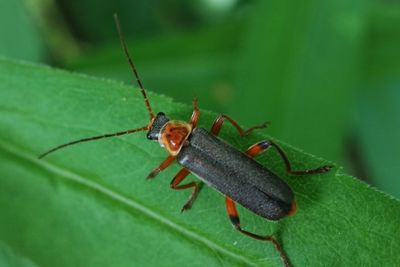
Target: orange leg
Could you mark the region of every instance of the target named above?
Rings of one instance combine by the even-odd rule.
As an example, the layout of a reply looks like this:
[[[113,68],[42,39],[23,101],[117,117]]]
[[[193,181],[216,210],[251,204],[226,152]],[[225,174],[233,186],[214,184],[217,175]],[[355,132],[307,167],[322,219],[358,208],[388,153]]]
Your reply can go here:
[[[275,239],[270,235],[263,236],[252,233],[242,229],[240,225],[240,221],[238,212],[237,211],[235,203],[231,198],[227,197],[226,198],[226,209],[232,224],[237,230],[246,235],[258,240],[270,241],[274,245],[276,249],[279,253],[282,261],[285,266],[288,267],[290,266],[289,260],[287,256],[283,250],[281,246],[276,239]]]
[[[302,175],[315,174],[328,172],[330,169],[334,167],[335,166],[328,165],[322,166],[314,169],[300,170],[292,170],[290,162],[285,152],[276,144],[270,140],[264,140],[258,143],[257,143],[249,148],[246,153],[250,156],[253,157],[267,150],[272,147],[274,147],[279,153],[285,164],[286,170],[288,174],[297,175]]]
[[[193,103],[194,110],[193,111],[191,118],[191,122],[192,128],[194,128],[198,125],[197,124],[200,114],[200,112],[198,108],[197,102],[197,98],[194,98]]]
[[[176,157],[174,156],[168,156],[159,166],[152,171],[150,173],[147,177],[147,179],[151,179],[155,177],[158,173],[170,166],[174,161]]]
[[[199,191],[199,185],[195,182],[191,182],[187,184],[181,185],[179,185],[187,176],[190,172],[186,168],[182,168],[176,175],[171,182],[170,185],[171,188],[177,190],[181,190],[190,188],[194,188],[193,189],[192,193],[189,199],[182,208],[181,211],[182,212],[188,209],[190,209],[193,203],[196,198]]]
[[[267,127],[268,123],[269,122],[266,122],[262,124],[254,126],[246,130],[243,130],[238,124],[238,123],[228,116],[222,114],[217,117],[212,126],[211,131],[214,135],[218,135],[221,129],[223,122],[224,124],[225,119],[229,121],[237,130],[241,136],[244,136],[250,133],[254,130],[257,129],[261,129]]]

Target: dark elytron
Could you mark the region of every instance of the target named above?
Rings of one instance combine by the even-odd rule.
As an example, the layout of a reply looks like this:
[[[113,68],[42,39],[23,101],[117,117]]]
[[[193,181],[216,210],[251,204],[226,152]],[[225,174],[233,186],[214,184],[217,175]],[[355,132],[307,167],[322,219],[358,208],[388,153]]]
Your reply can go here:
[[[180,153],[177,156],[178,163],[185,167],[192,173],[209,185],[262,217],[272,220],[277,220],[287,215],[294,200],[293,192],[285,182],[266,168],[242,152],[238,150],[202,128],[195,128],[188,140],[188,144],[182,148]]]

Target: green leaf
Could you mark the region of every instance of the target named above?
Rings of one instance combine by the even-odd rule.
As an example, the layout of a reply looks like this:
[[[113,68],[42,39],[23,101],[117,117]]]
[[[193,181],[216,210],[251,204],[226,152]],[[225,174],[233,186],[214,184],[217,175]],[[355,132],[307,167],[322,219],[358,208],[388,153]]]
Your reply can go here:
[[[223,196],[208,187],[204,187],[192,209],[182,214],[180,209],[190,192],[169,190],[169,181],[178,170],[178,165],[167,169],[151,182],[144,178],[167,155],[156,143],[148,142],[143,133],[76,145],[57,152],[42,160],[37,160],[37,155],[58,144],[84,137],[146,125],[148,118],[143,102],[137,89],[113,81],[97,79],[40,66],[0,59],[0,210],[0,256],[17,258],[16,262],[29,262],[28,266],[283,266],[271,243],[253,240],[233,230],[225,213]],[[400,260],[399,228],[400,210],[399,201],[380,192],[336,169],[327,174],[298,177],[284,175],[283,165],[277,154],[271,151],[260,157],[260,161],[287,181],[295,191],[298,204],[298,213],[275,224],[256,216],[243,208],[239,208],[244,228],[259,234],[275,233],[294,266],[395,266]],[[192,106],[175,103],[169,98],[149,92],[149,97],[155,111],[163,111],[172,118],[189,119]],[[296,169],[320,166],[328,162],[282,144]],[[262,131],[241,139],[231,126],[225,126],[222,137],[242,149],[263,138],[270,138]],[[209,127],[216,114],[203,111],[200,126]]]

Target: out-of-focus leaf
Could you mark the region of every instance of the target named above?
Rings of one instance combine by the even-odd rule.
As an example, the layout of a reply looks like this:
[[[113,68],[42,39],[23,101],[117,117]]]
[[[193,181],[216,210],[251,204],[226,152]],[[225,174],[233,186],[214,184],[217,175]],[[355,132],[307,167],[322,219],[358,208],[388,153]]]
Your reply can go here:
[[[400,76],[400,54],[399,50],[400,42],[400,3],[380,3],[382,4],[375,7],[370,17],[367,39],[366,58],[362,68],[365,70],[365,79],[369,82],[373,84],[377,82],[388,81],[398,80]]]
[[[240,44],[241,34],[243,30],[243,21],[233,20],[232,21],[208,28],[199,29],[193,32],[148,38],[144,40],[128,42],[129,48],[136,64],[143,83],[146,87],[151,88],[156,92],[170,96],[184,103],[190,103],[195,95],[202,102],[204,107],[220,112],[224,111],[224,107],[229,102],[232,88],[232,76],[235,64],[236,52]],[[93,51],[86,53],[81,57],[72,59],[63,67],[101,77],[109,77],[128,82],[132,81],[132,75],[127,67],[116,31],[114,42],[108,45],[101,46]]]
[[[271,133],[281,139],[314,153],[336,161],[342,157],[343,135],[348,122],[351,99],[360,79],[360,65],[362,61],[364,26],[369,0],[349,1],[344,0],[314,1],[304,1],[298,2],[273,0],[271,1],[259,1],[247,42],[247,47],[237,73],[237,83],[234,92],[234,104],[229,111],[240,119],[254,123],[265,120],[272,121]],[[256,110],[250,119],[248,113],[236,108],[239,99],[242,106],[250,106]]]
[[[400,82],[389,84],[385,87],[381,85],[378,91],[376,87],[366,88],[358,96],[356,119],[353,126],[356,131],[358,144],[360,147],[362,159],[365,163],[363,167],[374,184],[384,191],[400,198],[400,180],[398,176],[400,169],[399,161],[400,157],[400,145],[399,141],[400,131],[400,108],[399,104],[400,94],[399,88]]]
[[[6,56],[11,58],[28,60],[33,61],[42,61],[44,58],[45,49],[39,32],[25,8],[21,0],[8,1],[4,0],[0,2],[0,18],[1,16],[0,31],[1,40],[0,43],[0,55]]]
[[[359,147],[362,166],[359,166],[371,182],[383,190],[396,196],[400,197],[400,180],[397,176],[400,171],[399,161],[400,157],[400,147],[399,143],[400,129],[400,90],[400,46],[400,3],[385,3],[378,5],[373,10],[369,23],[365,61],[363,65],[364,75],[364,82],[357,93],[355,108],[356,119],[351,125]]]
[[[103,1],[89,0],[77,2],[62,0],[57,0],[58,4],[67,16],[70,21],[74,31],[81,39],[91,42],[106,42],[114,39],[114,28],[112,23],[112,14],[115,12],[120,15],[122,25],[125,25],[127,37],[131,35],[138,39],[144,36],[155,34],[161,35],[167,32],[176,31],[183,28],[189,28],[198,22],[197,21],[191,2],[183,0],[157,0],[135,1],[116,0],[114,1]]]

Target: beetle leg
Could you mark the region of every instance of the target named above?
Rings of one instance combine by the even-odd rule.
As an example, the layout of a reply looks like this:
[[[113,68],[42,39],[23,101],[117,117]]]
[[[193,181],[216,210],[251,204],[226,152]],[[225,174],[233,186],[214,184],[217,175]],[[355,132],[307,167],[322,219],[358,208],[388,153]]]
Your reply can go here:
[[[238,124],[238,123],[228,116],[227,115],[221,114],[215,120],[212,126],[211,131],[214,135],[218,135],[221,129],[223,122],[224,124],[225,119],[229,121],[237,130],[241,136],[244,136],[251,133],[253,130],[257,129],[261,129],[267,127],[269,122],[266,122],[262,124],[254,126],[246,130],[243,130]]]
[[[158,173],[170,166],[174,161],[176,157],[174,156],[168,156],[159,166],[152,171],[151,171],[147,177],[147,179],[151,179],[155,177]]]
[[[302,175],[315,174],[328,172],[328,171],[335,166],[330,165],[327,165],[319,167],[314,169],[300,170],[292,170],[290,162],[286,154],[279,145],[270,140],[264,140],[262,141],[257,143],[252,146],[248,149],[246,153],[250,156],[253,157],[269,149],[269,148],[274,147],[279,153],[285,164],[287,174],[298,175]]]
[[[282,260],[282,261],[286,267],[290,266],[288,257],[286,255],[281,246],[276,239],[275,239],[270,235],[263,236],[252,233],[242,229],[240,225],[240,222],[239,215],[236,208],[235,202],[230,198],[226,196],[225,200],[227,212],[229,216],[231,222],[235,228],[236,229],[242,233],[255,239],[260,240],[270,241],[275,247],[275,248],[279,253]]]
[[[182,168],[176,175],[171,182],[170,185],[171,188],[177,190],[181,190],[189,188],[193,188],[192,194],[191,195],[189,199],[182,208],[181,211],[182,212],[188,209],[190,209],[199,191],[199,185],[195,182],[191,182],[187,184],[181,185],[179,185],[187,176],[190,173],[188,169],[184,168]]]
[[[191,118],[191,122],[192,128],[195,128],[197,126],[197,122],[199,118],[200,114],[200,112],[198,108],[197,102],[197,98],[195,97],[193,100],[193,109],[194,107],[193,112]]]

